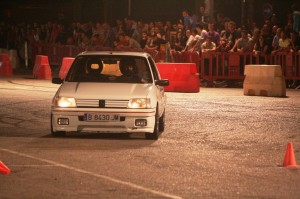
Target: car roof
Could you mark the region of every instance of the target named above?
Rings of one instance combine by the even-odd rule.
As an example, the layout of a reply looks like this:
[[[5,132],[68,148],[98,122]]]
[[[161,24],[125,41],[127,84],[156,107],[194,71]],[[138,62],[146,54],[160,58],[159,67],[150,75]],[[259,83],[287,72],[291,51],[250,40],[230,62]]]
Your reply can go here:
[[[79,54],[78,55],[78,56],[83,55],[114,55],[131,56],[135,56],[146,57],[146,58],[150,57],[150,54],[149,54],[145,52],[134,52],[118,51],[85,51]]]

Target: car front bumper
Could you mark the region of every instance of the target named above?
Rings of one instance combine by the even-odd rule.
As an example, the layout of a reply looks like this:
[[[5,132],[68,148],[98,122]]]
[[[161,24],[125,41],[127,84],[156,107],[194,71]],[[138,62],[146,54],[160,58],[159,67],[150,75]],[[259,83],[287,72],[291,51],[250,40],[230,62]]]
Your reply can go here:
[[[52,108],[51,113],[51,120],[52,130],[55,132],[59,131],[72,132],[94,132],[117,133],[149,133],[153,132],[155,124],[155,117],[156,109],[117,109],[96,109],[94,108],[90,109],[68,108]],[[84,121],[84,113],[110,114],[118,114],[121,118],[117,121]],[[136,120],[146,121],[146,125],[136,125]],[[59,124],[61,119],[68,122],[63,124]]]

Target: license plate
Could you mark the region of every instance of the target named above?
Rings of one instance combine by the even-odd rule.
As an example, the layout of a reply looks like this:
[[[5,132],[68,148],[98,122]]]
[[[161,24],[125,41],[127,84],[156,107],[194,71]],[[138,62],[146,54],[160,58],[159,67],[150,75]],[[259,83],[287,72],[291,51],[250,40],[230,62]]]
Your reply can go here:
[[[105,121],[103,122],[108,121],[119,121],[120,116],[116,114],[112,114],[98,113],[85,113],[84,116],[84,120],[87,121],[93,121],[98,122]]]

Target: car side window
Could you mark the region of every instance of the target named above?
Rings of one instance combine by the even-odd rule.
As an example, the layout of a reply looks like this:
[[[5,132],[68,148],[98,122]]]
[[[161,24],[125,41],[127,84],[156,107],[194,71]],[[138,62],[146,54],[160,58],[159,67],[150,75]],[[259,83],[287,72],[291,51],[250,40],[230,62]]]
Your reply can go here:
[[[155,80],[160,80],[160,76],[158,72],[155,64],[152,58],[150,56],[148,59],[150,64],[154,79]]]
[[[66,81],[74,82],[78,81],[79,77],[80,74],[84,74],[85,72],[85,68],[83,67],[79,67],[85,64],[85,58],[83,57],[77,57],[70,68],[70,69],[66,77]]]
[[[148,83],[152,83],[152,77],[150,71],[150,69],[148,65],[147,59],[143,58],[138,58],[136,59],[135,59],[139,75],[143,80],[143,82]]]

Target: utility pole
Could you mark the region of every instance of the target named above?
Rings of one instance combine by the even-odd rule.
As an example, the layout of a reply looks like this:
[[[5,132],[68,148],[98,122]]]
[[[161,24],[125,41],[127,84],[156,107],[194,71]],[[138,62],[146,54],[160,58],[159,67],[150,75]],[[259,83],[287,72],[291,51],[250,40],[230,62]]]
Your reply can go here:
[[[241,8],[241,25],[244,26],[246,25],[245,21],[246,23],[246,0],[240,0],[242,1]]]
[[[128,0],[128,16],[131,16],[131,0]]]
[[[214,18],[214,0],[205,0],[205,9],[208,15],[210,20],[213,20]]]

